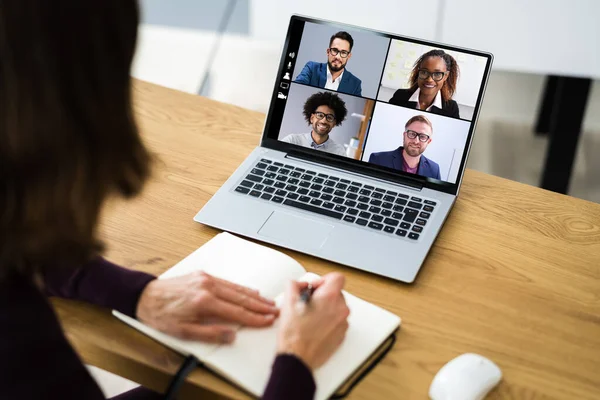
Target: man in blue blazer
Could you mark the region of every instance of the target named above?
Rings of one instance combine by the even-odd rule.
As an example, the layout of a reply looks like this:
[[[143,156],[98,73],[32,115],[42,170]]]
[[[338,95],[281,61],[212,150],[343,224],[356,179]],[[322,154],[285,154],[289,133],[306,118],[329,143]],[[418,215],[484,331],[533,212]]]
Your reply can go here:
[[[361,86],[361,80],[349,72],[346,68],[346,64],[352,55],[351,51],[354,43],[352,37],[349,33],[341,31],[333,35],[330,39],[329,47],[326,51],[328,59],[327,63],[320,63],[312,61],[307,62],[303,69],[293,82],[306,84],[358,96],[361,96],[362,91]]]
[[[433,130],[431,122],[423,115],[416,115],[407,121],[403,135],[403,146],[391,151],[372,153],[369,158],[369,162],[378,165],[399,170],[410,173],[441,180],[439,165],[435,162],[422,155],[422,154],[432,140]]]

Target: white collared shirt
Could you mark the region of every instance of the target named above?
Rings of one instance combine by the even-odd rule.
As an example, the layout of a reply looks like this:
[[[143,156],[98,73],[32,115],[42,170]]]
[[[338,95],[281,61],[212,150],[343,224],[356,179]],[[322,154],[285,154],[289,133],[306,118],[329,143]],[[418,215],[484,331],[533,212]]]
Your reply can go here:
[[[329,68],[329,65],[327,65],[327,78],[326,83],[324,88],[327,89],[337,91],[341,80],[343,76],[344,70],[342,70],[342,72],[337,78],[335,81],[333,81],[331,72]]]
[[[441,94],[439,90],[435,97],[433,103],[424,111],[431,111],[431,108],[434,106],[440,109],[442,109],[442,103]],[[416,90],[411,97],[410,96],[409,102],[417,102],[416,109],[420,109],[419,104],[419,98],[420,90],[418,87]]]

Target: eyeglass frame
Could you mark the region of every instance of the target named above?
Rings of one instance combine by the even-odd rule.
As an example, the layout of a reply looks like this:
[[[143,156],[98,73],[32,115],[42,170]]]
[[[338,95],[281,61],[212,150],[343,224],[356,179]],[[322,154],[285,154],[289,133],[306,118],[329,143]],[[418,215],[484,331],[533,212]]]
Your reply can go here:
[[[404,133],[406,134],[409,139],[414,139],[418,137],[420,142],[424,142],[428,141],[431,137],[430,136],[423,133],[421,133],[408,129],[406,129]],[[421,137],[426,137],[425,141],[421,139]],[[414,134],[414,138],[409,136],[413,134]]]
[[[427,80],[430,76],[434,81],[438,82],[442,80],[449,72],[450,71],[441,72],[443,71],[437,71],[431,72],[426,69],[419,69],[417,75],[418,79]],[[433,75],[434,74],[443,74],[440,78],[436,80]],[[421,75],[422,72],[427,74],[427,76],[423,78]]]
[[[327,114],[322,112],[316,111],[315,110],[312,114],[316,116],[318,120],[323,120],[321,119],[325,118],[327,122],[335,122],[336,120],[336,116],[333,114]],[[333,120],[329,120],[328,117],[331,117],[332,119]],[[318,114],[320,114],[322,115],[320,118]]]
[[[329,47],[328,50],[333,56],[337,56],[339,54],[341,58],[346,58],[350,55],[351,51],[341,50],[337,48],[333,47]],[[341,53],[344,52],[347,54],[345,56]]]

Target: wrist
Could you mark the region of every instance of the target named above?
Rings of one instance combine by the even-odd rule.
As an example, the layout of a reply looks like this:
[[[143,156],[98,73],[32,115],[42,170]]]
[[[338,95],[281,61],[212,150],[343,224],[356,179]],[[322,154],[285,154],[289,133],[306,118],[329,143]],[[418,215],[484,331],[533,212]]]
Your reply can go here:
[[[312,359],[309,354],[310,352],[305,345],[303,345],[300,341],[289,338],[281,342],[278,346],[277,351],[277,355],[288,355],[293,356],[298,359],[307,366],[310,371],[314,370]]]
[[[142,290],[138,298],[138,303],[137,301],[135,316],[138,320],[142,321],[147,320],[148,316],[152,309],[152,294],[154,291],[156,284],[158,280],[155,279],[148,282],[147,284]]]

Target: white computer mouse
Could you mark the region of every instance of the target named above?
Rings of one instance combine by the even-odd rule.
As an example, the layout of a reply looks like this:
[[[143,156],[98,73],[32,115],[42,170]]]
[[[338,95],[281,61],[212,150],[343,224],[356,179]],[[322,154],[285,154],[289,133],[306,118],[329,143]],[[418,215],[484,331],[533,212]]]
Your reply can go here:
[[[480,355],[472,353],[465,353],[451,360],[440,369],[434,378],[430,387],[429,395],[432,400],[481,400],[500,382],[502,375],[500,368],[494,363],[488,359]]]

